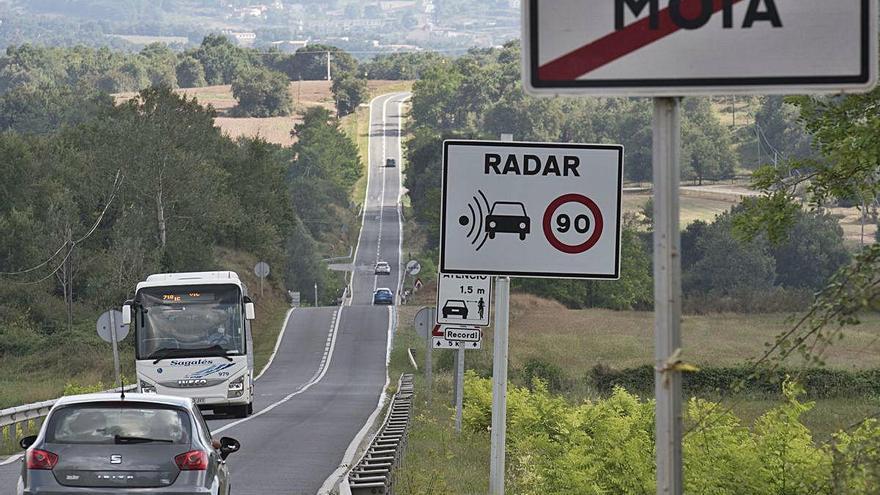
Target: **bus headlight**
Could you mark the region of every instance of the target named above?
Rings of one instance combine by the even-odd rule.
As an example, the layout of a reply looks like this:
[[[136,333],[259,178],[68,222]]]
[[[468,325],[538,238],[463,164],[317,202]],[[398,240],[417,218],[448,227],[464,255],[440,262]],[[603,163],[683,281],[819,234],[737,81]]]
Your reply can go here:
[[[156,387],[145,382],[145,381],[141,380],[139,385],[141,393],[143,393],[147,394],[151,393],[155,394],[156,392]]]
[[[242,396],[244,389],[244,376],[243,376],[229,383],[228,388],[227,398],[236,398]]]

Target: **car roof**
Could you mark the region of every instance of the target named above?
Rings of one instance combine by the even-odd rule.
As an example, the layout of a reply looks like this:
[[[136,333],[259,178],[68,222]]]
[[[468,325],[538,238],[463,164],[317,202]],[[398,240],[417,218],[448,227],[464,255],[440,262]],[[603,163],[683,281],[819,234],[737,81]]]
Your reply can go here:
[[[377,287],[376,292],[385,291],[390,292],[392,291],[388,288],[378,288]]]
[[[387,265],[388,265],[388,262],[384,261],[378,261],[377,264],[378,265],[382,264]]]
[[[85,394],[62,397],[55,402],[55,406],[63,406],[75,404],[92,404],[104,402],[108,403],[112,402],[117,403],[128,401],[175,406],[185,408],[190,408],[192,404],[192,399],[185,397],[181,397],[153,394],[131,393],[126,393],[123,400],[120,393],[94,393],[92,394]]]
[[[454,302],[464,303],[464,300],[457,300],[451,299],[447,301],[447,304]]]

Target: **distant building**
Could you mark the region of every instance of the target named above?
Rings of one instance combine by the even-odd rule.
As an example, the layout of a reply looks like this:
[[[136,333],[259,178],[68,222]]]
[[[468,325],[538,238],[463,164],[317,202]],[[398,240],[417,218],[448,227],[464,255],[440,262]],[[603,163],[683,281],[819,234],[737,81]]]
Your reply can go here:
[[[252,32],[239,32],[231,31],[227,30],[222,33],[231,37],[236,40],[239,45],[246,46],[252,45],[256,39],[256,33]]]
[[[272,46],[277,48],[281,51],[287,53],[293,53],[300,49],[305,47],[309,44],[309,40],[283,40],[279,41],[270,42]]]
[[[382,11],[387,12],[398,10],[407,9],[411,9],[416,7],[417,2],[413,0],[386,0],[378,2]]]

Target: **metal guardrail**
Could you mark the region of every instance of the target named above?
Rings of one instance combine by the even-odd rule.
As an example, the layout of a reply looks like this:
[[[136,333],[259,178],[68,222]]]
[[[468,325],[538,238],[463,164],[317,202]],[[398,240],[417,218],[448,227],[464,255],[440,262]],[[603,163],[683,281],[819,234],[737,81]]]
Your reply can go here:
[[[372,440],[368,449],[348,475],[348,486],[352,495],[392,495],[395,478],[395,468],[401,464],[407,440],[407,433],[412,413],[413,381],[412,374],[403,374],[399,380],[398,389],[392,400],[382,426]]]
[[[0,410],[0,440],[6,439],[6,441],[12,444],[16,444],[19,429],[18,425],[22,423],[28,424],[32,421],[45,417],[58,399],[51,400],[13,407]],[[128,385],[123,389],[128,392],[136,389],[137,385]],[[109,393],[121,391],[119,387],[105,391]],[[26,425],[24,430],[28,429]]]

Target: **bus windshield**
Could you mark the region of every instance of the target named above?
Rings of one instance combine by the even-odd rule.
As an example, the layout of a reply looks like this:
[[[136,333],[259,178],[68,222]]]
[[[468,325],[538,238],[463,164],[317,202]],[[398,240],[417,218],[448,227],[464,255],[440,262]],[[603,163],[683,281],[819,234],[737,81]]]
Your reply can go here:
[[[206,285],[202,286],[144,288],[138,292],[135,301],[135,322],[138,359],[156,359],[168,357],[190,357],[214,355],[229,355],[244,354],[246,350],[242,321],[241,291],[236,285]]]

